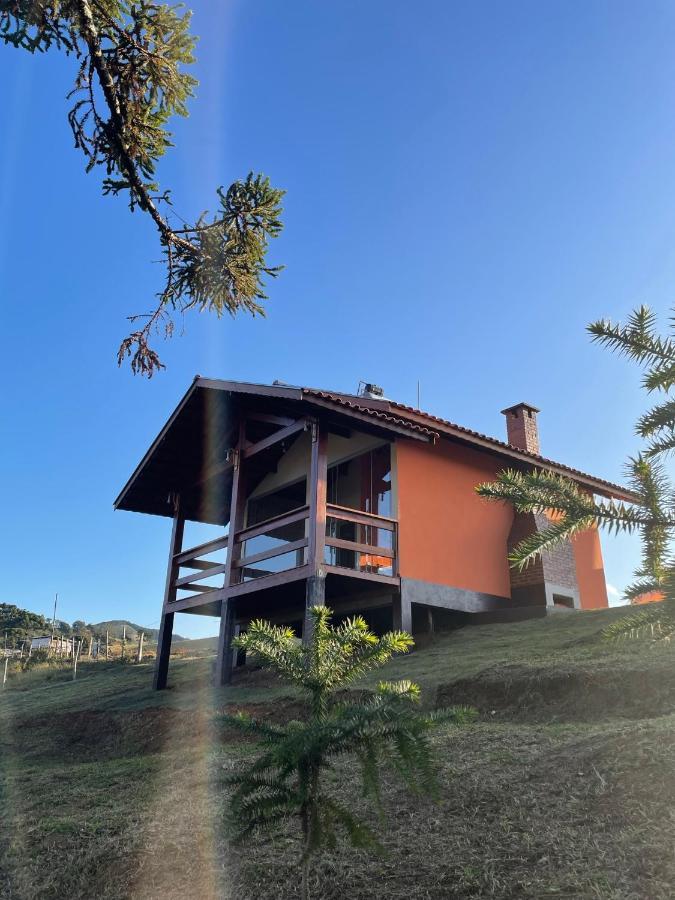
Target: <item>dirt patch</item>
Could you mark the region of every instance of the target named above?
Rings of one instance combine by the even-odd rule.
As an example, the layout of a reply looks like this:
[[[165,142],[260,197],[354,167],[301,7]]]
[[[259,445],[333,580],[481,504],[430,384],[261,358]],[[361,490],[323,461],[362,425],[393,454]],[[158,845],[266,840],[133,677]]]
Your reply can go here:
[[[473,706],[487,719],[531,723],[563,722],[568,721],[590,722],[613,718],[642,719],[664,715],[675,711],[675,666],[671,663],[656,667],[617,671],[609,667],[585,668],[556,666],[555,670],[515,665],[501,666],[486,670],[474,677],[439,686],[435,703],[439,707],[461,704]]]

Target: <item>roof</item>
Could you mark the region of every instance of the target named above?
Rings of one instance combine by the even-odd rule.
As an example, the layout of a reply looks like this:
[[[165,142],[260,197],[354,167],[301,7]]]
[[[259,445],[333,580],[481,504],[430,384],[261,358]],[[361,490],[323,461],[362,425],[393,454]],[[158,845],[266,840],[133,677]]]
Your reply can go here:
[[[397,413],[396,421],[404,419],[417,424],[426,424],[427,429],[436,432],[437,436],[453,437],[460,438],[466,443],[492,450],[520,461],[535,464],[547,469],[579,480],[599,493],[607,496],[632,502],[636,499],[634,493],[625,487],[540,455],[522,449],[503,441],[406,405],[390,400],[381,400],[375,401],[368,399],[367,404],[372,405],[378,404],[380,413],[386,414]],[[310,388],[302,388],[308,394],[329,398],[334,402],[351,407],[356,399],[361,404],[365,398],[328,392]],[[537,408],[528,404],[523,403],[507,408],[504,412],[523,407],[539,412]]]
[[[428,413],[384,398],[374,398],[278,383],[272,385],[216,380],[196,376],[192,384],[148,450],[114,503],[115,508],[167,516],[173,515],[172,493],[180,493],[183,512],[189,519],[223,525],[222,510],[228,509],[231,480],[223,476],[222,465],[227,450],[233,445],[239,407],[261,411],[269,408],[269,401],[274,400],[275,410],[293,415],[321,415],[337,427],[355,427],[388,438],[400,437],[432,443],[442,439],[464,444],[500,457],[506,464],[518,467],[534,465],[572,478],[595,493],[630,502],[635,500],[634,494],[623,487]],[[256,457],[252,457],[255,478]]]

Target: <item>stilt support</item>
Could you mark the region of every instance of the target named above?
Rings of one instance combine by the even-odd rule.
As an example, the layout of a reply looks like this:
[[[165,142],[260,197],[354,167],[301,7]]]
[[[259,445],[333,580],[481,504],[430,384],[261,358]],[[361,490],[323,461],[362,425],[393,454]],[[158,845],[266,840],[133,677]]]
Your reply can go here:
[[[182,548],[184,529],[184,519],[180,513],[180,499],[175,497],[174,516],[170,543],[163,608],[160,625],[153,683],[154,690],[161,690],[166,688],[172,639],[174,616],[173,612],[168,611],[169,604],[176,599],[177,590],[175,584],[178,573],[178,567],[175,562],[175,556]]]
[[[316,575],[308,578],[306,584],[306,606],[303,627],[303,643],[308,643],[311,637],[312,621],[308,611],[311,607],[325,605],[325,575]]]
[[[230,599],[224,599],[221,605],[221,615],[216,667],[215,683],[217,687],[225,685],[231,681],[233,665],[233,653],[232,642],[234,635],[234,601]]]
[[[153,689],[158,690],[166,689],[173,630],[174,613],[170,612],[164,612],[161,617],[153,682]]]

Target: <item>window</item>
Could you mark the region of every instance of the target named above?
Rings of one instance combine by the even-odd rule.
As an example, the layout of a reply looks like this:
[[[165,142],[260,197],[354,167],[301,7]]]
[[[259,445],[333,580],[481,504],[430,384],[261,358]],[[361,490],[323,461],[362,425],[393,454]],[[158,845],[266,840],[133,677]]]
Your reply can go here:
[[[334,465],[328,468],[327,503],[390,518],[392,509],[391,490],[391,458],[390,445],[384,445],[354,458]],[[358,524],[330,517],[330,512],[327,517],[326,533],[328,537],[392,549],[392,532],[375,526]],[[392,574],[392,566],[389,558],[344,548],[326,547],[324,559],[327,564],[381,574]]]

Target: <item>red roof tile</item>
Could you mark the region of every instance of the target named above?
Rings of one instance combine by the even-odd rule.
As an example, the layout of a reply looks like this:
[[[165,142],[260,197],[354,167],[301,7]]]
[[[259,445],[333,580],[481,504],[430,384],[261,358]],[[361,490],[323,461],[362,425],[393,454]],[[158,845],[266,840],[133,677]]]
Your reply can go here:
[[[401,403],[386,399],[372,401],[374,406],[364,406],[367,398],[341,394],[310,388],[302,388],[302,392],[311,396],[316,396],[362,413],[422,432],[436,440],[442,432],[466,438],[468,442],[486,443],[498,450],[507,451],[543,467],[563,470],[571,476],[594,482],[605,487],[608,493],[630,500],[633,492],[622,486],[534,453],[420,410]],[[429,427],[413,420],[392,415],[387,410],[395,410],[407,416],[413,416],[428,423]]]

